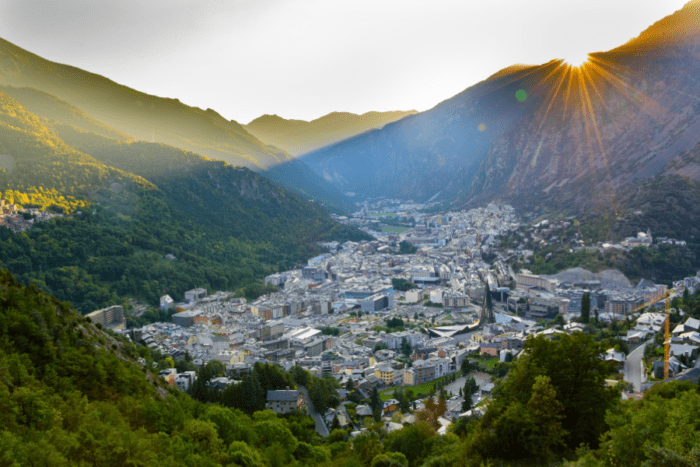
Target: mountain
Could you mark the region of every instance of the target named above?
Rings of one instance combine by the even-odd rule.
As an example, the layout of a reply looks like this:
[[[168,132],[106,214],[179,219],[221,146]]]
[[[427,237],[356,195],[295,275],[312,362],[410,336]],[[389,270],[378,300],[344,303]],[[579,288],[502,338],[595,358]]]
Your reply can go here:
[[[135,139],[163,143],[233,164],[256,169],[264,168],[291,159],[289,155],[278,149],[263,144],[236,122],[227,120],[212,109],[204,110],[187,106],[176,99],[170,99],[149,95],[118,84],[104,77],[73,67],[48,61],[0,38],[0,84],[35,89],[48,93],[79,109],[99,121]]]
[[[91,120],[78,111],[52,113],[59,119],[50,122],[35,115],[0,91],[0,198],[28,207],[32,205],[69,215],[63,219],[39,223],[20,235],[0,228],[0,267],[8,269],[24,283],[31,283],[62,300],[69,300],[83,313],[111,304],[123,303],[124,297],[134,297],[156,305],[160,296],[167,293],[179,300],[193,286],[236,291],[281,268],[290,268],[323,251],[315,244],[320,241],[371,238],[362,232],[333,222],[321,206],[280,187],[247,168],[233,166],[162,144],[114,139],[59,120],[89,123],[104,133],[113,134],[112,130]],[[50,100],[59,109],[72,109],[59,101]]]
[[[360,115],[347,112],[334,112],[309,122],[301,120],[290,120],[274,115],[263,115],[244,126],[249,132],[265,143],[282,149],[294,156],[298,156],[351,137],[369,130],[380,128],[387,124],[417,113],[416,111],[390,111],[388,112],[370,112]]]
[[[633,197],[625,194],[644,180],[678,173],[692,184],[700,177],[696,146],[700,140],[700,34],[700,3],[694,1],[615,50],[591,55],[589,64],[575,69],[557,60],[538,66],[516,66],[502,71],[428,110],[306,155],[301,159],[343,192],[354,191],[358,197],[386,196],[424,200],[448,200],[459,206],[498,199],[524,207],[549,207],[572,212],[604,212],[634,207]]]
[[[232,164],[258,171],[277,184],[321,204],[333,213],[348,214],[354,208],[347,198],[308,167],[280,149],[263,143],[236,122],[227,120],[212,109],[203,110],[183,104],[176,99],[170,99],[149,95],[118,84],[104,77],[74,67],[48,61],[0,38],[0,85],[5,93],[13,97],[32,112],[50,121],[54,120],[123,141],[130,139],[161,143]],[[283,162],[290,162],[290,168],[266,171]]]

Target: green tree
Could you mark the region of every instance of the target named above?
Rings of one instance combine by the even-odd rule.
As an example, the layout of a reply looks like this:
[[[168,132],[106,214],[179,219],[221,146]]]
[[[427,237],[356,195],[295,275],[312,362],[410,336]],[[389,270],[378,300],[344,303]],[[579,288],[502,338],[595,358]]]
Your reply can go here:
[[[385,454],[379,454],[372,459],[371,467],[408,467],[408,461],[405,456],[401,453],[395,452],[390,452]]]
[[[412,351],[411,345],[410,344],[406,338],[407,337],[403,337],[402,339],[401,346],[401,350],[402,354],[408,357],[411,355]]]
[[[548,340],[543,336],[529,337],[525,344],[523,354],[498,388],[493,402],[489,405],[489,409],[500,410],[513,403],[518,402],[525,406],[530,399],[538,376],[548,376],[556,394],[557,400],[562,404],[564,417],[561,422],[563,428],[567,433],[565,440],[568,447],[573,448],[585,443],[592,447],[597,446],[600,435],[606,430],[605,416],[606,410],[613,407],[619,396],[616,390],[605,387],[604,380],[611,369],[606,362],[598,357],[605,351],[603,345],[595,341],[592,336],[577,332],[572,335],[562,335],[560,341]]]
[[[590,293],[586,292],[583,295],[581,303],[581,322],[588,325],[590,318],[590,310],[591,306],[590,297]]]
[[[479,387],[474,378],[474,377],[471,376],[467,378],[463,387],[464,388],[463,393],[466,397],[467,395],[471,397],[477,393],[479,389]]]
[[[381,418],[381,413],[382,413],[380,396],[376,387],[374,387],[371,394],[370,401],[370,405],[375,421],[379,421]]]

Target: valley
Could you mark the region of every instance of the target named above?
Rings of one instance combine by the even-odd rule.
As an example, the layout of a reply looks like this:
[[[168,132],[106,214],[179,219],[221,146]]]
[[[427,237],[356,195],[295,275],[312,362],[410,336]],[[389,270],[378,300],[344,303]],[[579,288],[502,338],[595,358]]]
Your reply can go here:
[[[151,37],[128,59],[132,76],[101,74],[51,60],[69,55],[32,53],[33,39],[15,43],[0,38],[0,466],[64,466],[397,467],[510,466],[693,466],[699,464],[700,344],[700,0],[693,0],[610,49],[581,55],[576,65],[559,57],[493,69],[478,80],[463,67],[497,63],[485,52],[459,52],[454,44],[475,42],[467,35],[488,17],[473,5],[455,37],[453,17],[430,15],[464,8],[453,2],[406,3],[382,24],[387,2],[344,9],[342,2],[312,5],[295,0],[294,6],[232,3],[170,4],[143,16],[129,2],[109,10],[110,18],[127,18],[124,28],[96,20],[94,5],[42,25],[72,24],[82,50],[101,49],[98,71],[122,60],[128,38]],[[550,29],[508,38],[503,26],[511,12],[494,22],[479,43],[524,41],[532,33],[551,43]],[[73,18],[117,32],[120,39],[86,37]],[[431,107],[392,104],[433,95],[434,89],[452,89]],[[151,65],[159,70],[158,80],[141,81]],[[573,28],[555,41],[566,43],[582,32]],[[17,4],[2,11],[15,14],[28,6]],[[70,29],[54,40],[74,38]]]

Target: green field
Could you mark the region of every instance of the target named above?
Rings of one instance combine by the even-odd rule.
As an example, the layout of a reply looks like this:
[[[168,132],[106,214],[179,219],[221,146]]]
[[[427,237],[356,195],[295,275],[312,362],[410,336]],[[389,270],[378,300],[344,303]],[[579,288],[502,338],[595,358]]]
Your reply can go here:
[[[390,232],[401,233],[409,229],[405,227],[384,226],[381,229],[382,232]]]
[[[433,386],[439,381],[444,380],[450,377],[452,375],[448,375],[419,385],[411,386],[398,386],[387,389],[380,392],[380,400],[385,401],[391,399],[393,396],[394,390],[397,389],[404,391],[411,388],[415,396],[420,393],[425,394],[429,394]]]
[[[493,369],[495,365],[499,362],[499,357],[491,357],[491,358],[484,360],[479,360],[478,362],[480,366],[490,369]]]

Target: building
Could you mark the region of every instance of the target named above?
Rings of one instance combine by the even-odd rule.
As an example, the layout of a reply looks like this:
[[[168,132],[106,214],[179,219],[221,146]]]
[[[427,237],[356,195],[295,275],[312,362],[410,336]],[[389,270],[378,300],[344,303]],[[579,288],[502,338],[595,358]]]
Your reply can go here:
[[[88,314],[87,317],[95,324],[100,324],[105,328],[116,331],[126,330],[126,319],[123,311],[123,307],[118,305],[113,306],[98,310]]]
[[[554,283],[549,280],[540,277],[536,275],[528,274],[516,274],[516,283],[518,288],[532,288],[530,287],[540,288],[544,289],[550,292],[553,292],[555,287]]]
[[[360,301],[361,309],[364,312],[374,312],[382,310],[388,308],[393,308],[394,305],[393,294],[390,295],[386,294],[375,294]]]
[[[414,385],[420,384],[435,379],[435,367],[434,363],[427,361],[423,360],[419,360],[414,362],[412,368],[414,372]]]
[[[188,390],[191,385],[193,384],[196,379],[196,371],[185,371],[185,372],[178,374],[175,380],[175,384],[180,390],[184,392]]]
[[[265,405],[266,409],[274,411],[276,413],[286,414],[296,409],[301,409],[304,404],[304,400],[301,394],[298,390],[269,390],[267,393],[267,401]]]
[[[645,303],[642,298],[609,298],[605,305],[605,312],[613,316],[618,315],[627,316],[632,314],[636,308],[641,306]]]
[[[174,306],[174,301],[169,295],[165,295],[160,298],[160,308],[163,310],[168,310],[172,307]]]
[[[412,348],[418,346],[422,345],[426,338],[424,334],[407,331],[387,334],[382,331],[379,336],[384,344],[385,343],[390,350],[395,350],[400,349],[404,338],[405,338]]]
[[[439,289],[438,290],[434,290],[430,292],[429,297],[430,302],[438,304],[442,304],[443,298],[443,291]]]
[[[408,290],[405,295],[406,301],[409,303],[417,303],[421,301],[422,297],[422,291],[419,289],[411,289],[413,290]]]
[[[480,355],[483,355],[498,356],[499,350],[500,350],[498,345],[494,343],[482,343],[479,348]]]
[[[200,288],[196,288],[185,292],[185,302],[192,303],[202,299],[206,298],[207,294],[206,289]]]
[[[403,384],[405,385],[409,385],[411,386],[416,384],[415,381],[415,374],[413,369],[412,368],[408,368],[403,371]]]
[[[390,386],[394,384],[395,378],[395,370],[389,365],[384,364],[376,368],[374,372],[375,376],[383,381],[385,385]]]
[[[443,306],[452,308],[457,307],[465,307],[469,306],[470,302],[469,297],[465,295],[449,294],[443,294],[442,301]]]
[[[174,314],[171,318],[172,322],[177,325],[183,327],[188,327],[193,326],[195,322],[195,318],[199,317],[203,312],[202,310],[187,310],[179,313]]]
[[[302,271],[302,278],[318,282],[322,281],[326,279],[326,272],[321,269],[313,267],[305,267]]]

